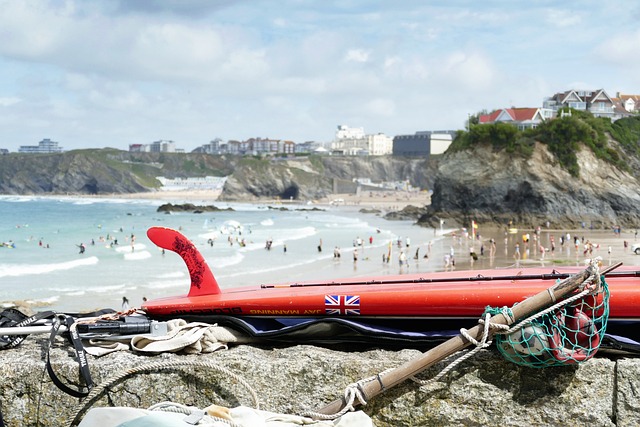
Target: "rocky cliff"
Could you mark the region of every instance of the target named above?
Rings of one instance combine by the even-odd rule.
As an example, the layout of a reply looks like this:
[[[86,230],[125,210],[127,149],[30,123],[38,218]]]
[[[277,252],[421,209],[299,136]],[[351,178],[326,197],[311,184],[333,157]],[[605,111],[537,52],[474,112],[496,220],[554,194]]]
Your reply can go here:
[[[100,195],[149,191],[160,188],[155,176],[178,177],[229,176],[220,199],[231,201],[257,201],[262,199],[315,200],[335,193],[355,191],[354,178],[368,178],[374,181],[408,181],[415,187],[433,190],[431,205],[399,214],[395,218],[414,218],[424,225],[437,225],[442,218],[450,225],[468,225],[471,220],[487,223],[506,224],[510,222],[520,227],[534,227],[549,222],[552,226],[567,227],[585,225],[600,228],[618,225],[629,227],[640,227],[640,162],[636,153],[628,152],[613,140],[608,140],[609,150],[625,160],[626,167],[621,168],[596,156],[592,150],[584,145],[575,150],[579,174],[570,174],[544,143],[533,143],[530,155],[524,156],[484,145],[448,152],[436,160],[411,159],[391,157],[322,157],[318,156],[278,159],[243,156],[214,156],[198,153],[130,153],[111,149],[99,150],[82,150],[50,155],[0,155],[0,194],[91,194]]]
[[[540,369],[517,366],[502,359],[496,351],[484,350],[457,367],[441,380],[422,387],[411,381],[406,381],[369,400],[362,409],[373,419],[375,427],[516,425],[523,426],[625,426],[640,425],[640,408],[637,381],[640,371],[640,359],[595,358],[581,365]],[[238,380],[229,376],[225,369],[245,380],[258,395],[261,409],[292,414],[317,410],[340,396],[349,384],[398,366],[423,354],[417,350],[365,349],[361,348],[333,349],[303,345],[268,347],[237,345],[226,351],[197,355],[162,354],[157,356],[139,355],[124,351],[88,360],[93,379],[99,386],[109,379],[119,378],[93,406],[124,406],[145,408],[165,400],[203,408],[212,404],[234,407],[241,405],[252,406],[251,396]],[[18,347],[0,352],[0,409],[7,426],[64,426],[83,409],[84,403],[59,391],[44,372],[44,354],[48,339],[31,337]],[[78,382],[78,366],[70,346],[58,341],[51,351],[51,363],[56,374],[68,384]],[[443,361],[418,376],[423,379],[431,378],[448,364]],[[201,364],[194,367],[162,368],[179,362]],[[137,370],[137,375],[125,374]]]
[[[50,195],[61,194],[94,195],[118,194],[150,191],[160,187],[157,176],[172,178],[180,177],[229,176],[221,199],[246,201],[275,198],[301,200],[311,200],[324,197],[345,186],[355,191],[354,178],[370,178],[373,182],[409,180],[414,187],[429,188],[433,169],[426,160],[385,157],[354,158],[350,157],[304,157],[285,159],[261,158],[249,156],[215,156],[199,153],[132,153],[111,149],[97,150],[80,150],[54,154],[13,154],[0,156],[0,194],[31,194]]]
[[[244,158],[236,163],[233,174],[228,178],[221,196],[222,200],[258,200],[262,198],[275,198],[301,200],[311,200],[325,197],[335,192],[341,192],[340,187],[350,186],[354,192],[353,178],[370,178],[373,182],[410,180],[411,185],[422,188],[427,188],[432,184],[433,165],[423,159],[405,159],[386,156],[384,157],[302,157],[294,159],[276,160]]]
[[[576,153],[580,171],[579,176],[573,176],[560,166],[556,158],[544,144],[536,143],[531,157],[515,155],[504,150],[495,150],[487,146],[444,154],[435,173],[431,204],[418,222],[425,225],[436,225],[441,218],[450,223],[467,225],[472,221],[505,224],[510,222],[521,227],[533,227],[545,224],[548,220],[552,226],[572,227],[584,224],[598,228],[616,225],[632,227],[640,226],[640,187],[633,157],[629,157],[630,171],[624,171],[596,157],[590,149],[583,147]]]

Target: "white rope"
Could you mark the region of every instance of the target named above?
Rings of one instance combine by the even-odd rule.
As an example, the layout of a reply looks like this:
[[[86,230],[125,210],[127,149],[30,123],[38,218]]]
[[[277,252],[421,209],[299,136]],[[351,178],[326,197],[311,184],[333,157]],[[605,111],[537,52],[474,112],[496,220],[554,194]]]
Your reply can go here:
[[[587,278],[580,286],[581,292],[554,304],[554,305],[532,315],[522,320],[509,328],[505,329],[504,325],[492,324],[497,329],[502,329],[504,330],[494,333],[508,335],[521,328],[529,324],[533,321],[545,315],[553,312],[582,298],[587,295],[597,293],[602,287],[602,282],[599,268],[600,256],[594,259],[589,261],[589,263],[595,270],[594,274]],[[555,302],[555,296],[549,289],[549,293],[553,295],[553,299]],[[483,318],[478,321],[483,324]],[[503,316],[505,311],[503,307]],[[510,324],[514,322],[513,321],[508,323]]]
[[[204,367],[212,369],[230,377],[245,387],[250,393],[255,408],[259,410],[259,400],[256,392],[243,378],[231,371],[223,367],[204,361],[184,360],[182,361],[174,361],[151,363],[127,370],[114,375],[108,378],[99,385],[94,387],[78,407],[73,418],[68,424],[70,426],[78,425],[79,419],[89,407],[104,394],[106,389],[128,377],[139,373],[148,372],[187,366],[196,367]]]
[[[595,293],[601,286],[599,267],[600,257],[590,261],[591,266],[595,268],[595,273],[584,281],[580,286],[581,292],[557,303],[552,306],[521,321],[516,326],[510,327],[516,320],[509,307],[503,307],[501,313],[508,324],[500,324],[491,322],[492,315],[487,312],[478,322],[484,326],[480,340],[475,339],[464,327],[460,329],[461,335],[476,347],[451,362],[434,377],[427,380],[422,380],[411,376],[411,380],[424,386],[437,381],[447,374],[457,366],[481,350],[489,347],[492,343],[491,334],[508,334],[543,315],[554,311],[581,298],[590,293]],[[346,387],[344,394],[345,405],[340,411],[334,414],[323,414],[315,412],[307,412],[302,415],[317,419],[330,420],[335,419],[355,409],[353,405],[356,399],[362,405],[366,405],[366,401],[362,391],[362,385],[372,381],[379,381],[383,388],[382,377],[389,369],[377,375],[361,380]],[[550,297],[553,302],[557,299],[551,290]]]
[[[459,329],[462,336],[470,342],[475,345],[475,348],[467,352],[450,363],[434,377],[427,380],[423,380],[419,379],[414,376],[410,378],[415,382],[424,386],[437,381],[441,378],[446,375],[457,366],[481,350],[490,346],[492,342],[489,338],[491,333],[490,329],[503,326],[504,325],[495,324],[490,322],[491,317],[491,313],[484,313],[484,319],[479,319],[484,326],[481,338],[479,341],[469,334],[467,329],[463,328]]]
[[[332,420],[338,418],[351,411],[355,411],[354,402],[355,404],[357,398],[358,404],[365,406],[367,403],[363,391],[363,385],[370,382],[379,381],[382,385],[382,375],[392,370],[392,368],[384,371],[374,376],[359,380],[358,382],[350,384],[345,388],[343,397],[345,404],[343,408],[339,412],[332,414],[324,414],[312,411],[308,411],[301,414],[302,416],[309,417],[320,420]]]
[[[482,349],[489,347],[492,341],[488,339],[491,330],[497,330],[492,334],[509,334],[536,319],[557,309],[573,302],[591,293],[594,293],[601,288],[601,281],[599,269],[600,257],[588,261],[595,270],[594,274],[588,277],[580,286],[581,292],[577,294],[559,302],[552,306],[525,319],[514,326],[509,327],[515,320],[509,307],[503,307],[501,313],[506,319],[507,324],[491,323],[492,316],[488,313],[484,313],[484,318],[481,318],[477,321],[484,326],[481,339],[479,341],[469,335],[467,330],[462,327],[459,332],[469,341],[477,347],[452,362],[434,377],[428,380],[423,380],[411,377],[412,380],[422,385],[426,385],[439,380],[461,363],[477,353]],[[552,299],[555,303],[555,296],[551,290]]]
[[[192,416],[197,415],[197,426],[219,426],[221,422],[228,425],[231,427],[242,427],[241,425],[228,419],[212,416],[208,414],[203,410],[199,408],[168,401],[155,404],[146,409],[150,411],[166,412],[183,414]]]

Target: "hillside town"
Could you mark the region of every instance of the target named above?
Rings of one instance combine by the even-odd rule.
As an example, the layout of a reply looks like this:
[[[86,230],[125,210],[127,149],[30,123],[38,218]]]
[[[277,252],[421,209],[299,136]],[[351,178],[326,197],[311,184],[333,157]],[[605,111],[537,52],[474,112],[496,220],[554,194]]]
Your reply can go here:
[[[328,142],[310,141],[299,143],[290,140],[256,137],[241,141],[231,139],[227,141],[216,138],[192,151],[215,155],[229,154],[236,155],[275,155],[316,154],[350,156],[380,156],[389,155],[398,156],[427,157],[444,153],[455,137],[457,130],[445,130],[417,131],[413,134],[390,136],[383,133],[367,134],[363,127],[350,127],[346,125],[339,125],[336,130],[334,140]],[[611,97],[604,89],[590,90],[576,90],[572,89],[557,93],[544,99],[541,107],[513,107],[499,108],[489,112],[482,112],[475,115],[469,114],[466,125],[468,131],[470,124],[480,124],[509,123],[521,130],[535,128],[541,123],[556,118],[560,110],[567,107],[575,110],[590,112],[593,116],[608,118],[612,121],[640,114],[640,95],[633,95],[617,92],[615,97]],[[185,152],[174,140],[158,140],[148,144],[140,143],[130,144],[128,148],[129,152],[147,152],[178,153]],[[20,146],[18,153],[56,153],[65,151],[59,142],[47,138],[32,146]],[[0,154],[8,154],[8,150],[0,148]]]

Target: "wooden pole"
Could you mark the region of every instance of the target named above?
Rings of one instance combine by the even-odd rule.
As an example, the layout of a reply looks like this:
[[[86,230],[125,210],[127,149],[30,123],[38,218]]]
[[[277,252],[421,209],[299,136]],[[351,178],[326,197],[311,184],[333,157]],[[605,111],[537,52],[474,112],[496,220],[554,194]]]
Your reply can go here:
[[[451,355],[471,345],[470,341],[460,334],[396,368],[378,376],[378,381],[371,381],[361,385],[361,391],[366,401],[367,400],[419,373]],[[587,278],[596,273],[593,265],[588,268],[533,296],[512,307],[513,318],[519,319],[548,307],[567,296],[578,288]],[[317,412],[328,415],[337,413],[344,408],[346,402],[342,399],[337,399]],[[470,336],[479,341],[481,340],[484,326],[479,324],[467,331]],[[502,313],[491,318],[492,323],[508,325],[509,321]],[[605,274],[620,266],[623,263],[618,263],[604,270],[601,274]]]

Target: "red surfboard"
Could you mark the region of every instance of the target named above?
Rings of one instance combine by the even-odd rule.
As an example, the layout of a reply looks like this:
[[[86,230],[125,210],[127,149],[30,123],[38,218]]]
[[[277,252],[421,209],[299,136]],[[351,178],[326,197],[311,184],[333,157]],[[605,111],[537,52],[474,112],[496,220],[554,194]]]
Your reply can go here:
[[[170,317],[186,315],[216,315],[282,317],[316,317],[329,316],[371,318],[414,318],[423,319],[476,318],[484,312],[486,306],[498,307],[511,306],[553,285],[554,281],[568,277],[580,271],[577,267],[557,267],[552,270],[541,268],[522,268],[498,270],[477,270],[353,278],[341,280],[294,282],[240,287],[222,291],[205,260],[192,242],[176,230],[160,227],[151,227],[146,234],[159,247],[178,253],[186,263],[191,279],[191,287],[188,295],[162,298],[148,301],[141,307],[149,316]],[[640,271],[621,268],[607,275],[610,293],[610,320],[640,320]]]

